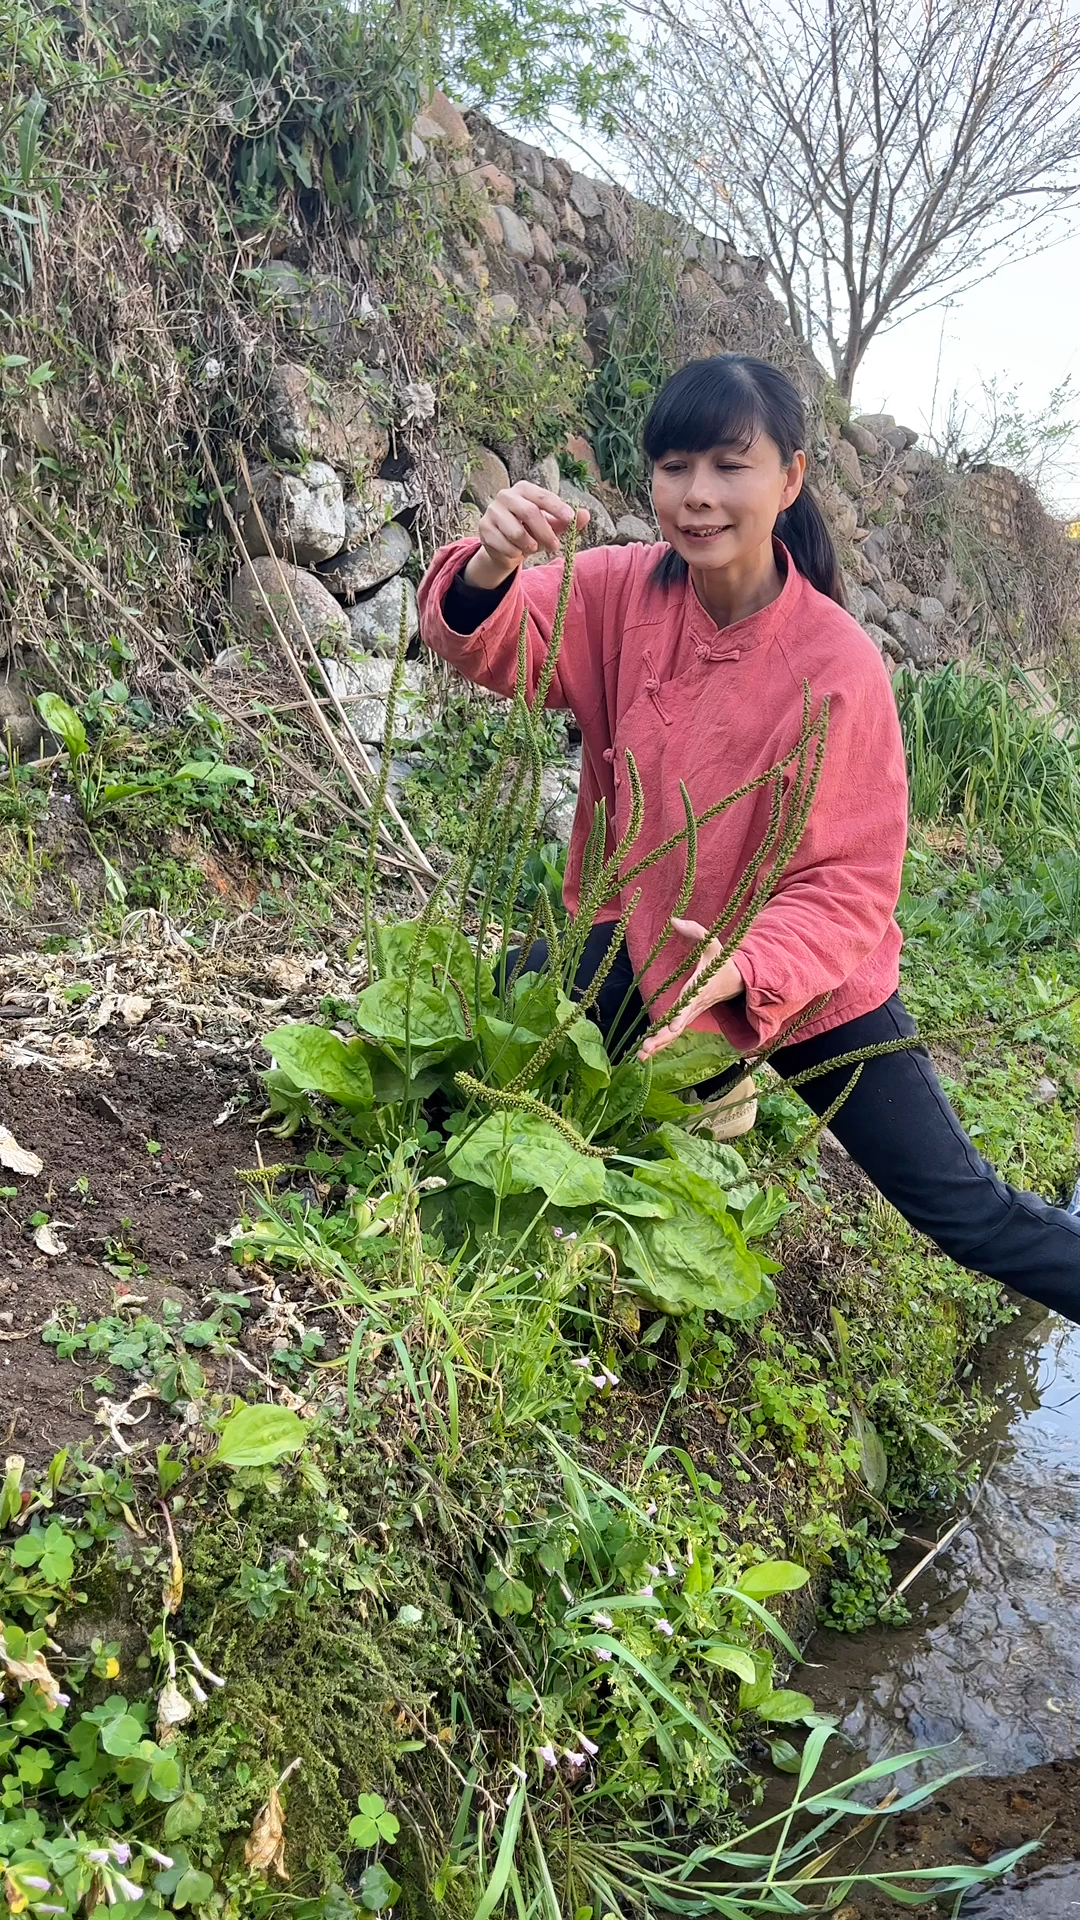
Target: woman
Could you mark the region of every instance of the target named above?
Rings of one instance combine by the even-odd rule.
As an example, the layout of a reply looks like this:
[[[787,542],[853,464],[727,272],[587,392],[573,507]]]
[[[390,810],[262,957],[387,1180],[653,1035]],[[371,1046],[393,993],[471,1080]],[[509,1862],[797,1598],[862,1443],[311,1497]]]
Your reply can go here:
[[[769,1048],[772,1065],[787,1078],[864,1047],[913,1036],[916,1027],[897,994],[901,934],[894,918],[906,841],[907,795],[902,742],[888,674],[871,641],[844,609],[835,549],[805,480],[805,417],[797,391],[778,369],[748,356],[724,355],[686,365],[660,393],[644,429],[654,506],[664,545],[596,548],[579,555],[549,705],[571,709],[583,734],[582,781],[566,871],[565,905],[576,910],[584,845],[599,799],[617,838],[628,821],[627,748],[639,766],[647,807],[634,861],[683,826],[682,781],[697,813],[789,755],[803,724],[803,685],[810,684],[814,712],[830,702],[824,762],[806,828],[793,858],[731,957],[668,1023],[662,1020],[688,983],[656,991],[717,921],[767,830],[769,791],[751,793],[702,829],[692,904],[634,995],[632,983],[666,925],[682,874],[681,853],[669,854],[637,882],[644,890],[596,1010],[608,1032],[629,993],[630,1028],[645,1059],[689,1026],[722,1031],[742,1056]],[[901,1214],[955,1260],[1080,1321],[1080,1218],[1007,1186],[977,1152],[950,1107],[924,1048],[916,1045],[810,1079],[801,1093],[819,1115],[847,1093],[830,1124],[850,1155]],[[519,626],[527,610],[530,687],[545,661],[562,568],[521,564],[543,548],[556,556],[573,511],[554,494],[524,481],[500,493],[483,514],[476,536],[437,553],[420,588],[422,638],[470,679],[507,697],[513,693]],[[577,985],[580,992],[609,946],[622,905],[613,899],[591,932]],[[699,959],[694,979],[719,952],[714,944]]]

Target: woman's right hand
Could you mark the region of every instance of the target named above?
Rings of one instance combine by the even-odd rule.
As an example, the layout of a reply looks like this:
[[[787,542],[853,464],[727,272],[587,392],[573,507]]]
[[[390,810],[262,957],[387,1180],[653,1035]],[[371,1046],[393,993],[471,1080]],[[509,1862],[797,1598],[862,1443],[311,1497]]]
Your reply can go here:
[[[575,520],[579,531],[588,523],[588,509],[575,509],[554,493],[525,480],[499,492],[483,514],[477,531],[482,545],[463,571],[466,583],[489,591],[503,584],[527,556],[543,548],[557,556],[561,539]]]

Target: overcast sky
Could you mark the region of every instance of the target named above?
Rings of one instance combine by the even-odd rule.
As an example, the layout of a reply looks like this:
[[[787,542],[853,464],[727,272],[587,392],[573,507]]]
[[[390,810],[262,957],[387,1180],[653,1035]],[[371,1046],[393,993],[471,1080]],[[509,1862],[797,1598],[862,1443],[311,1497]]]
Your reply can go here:
[[[1080,211],[1073,214],[1063,243],[1029,260],[1007,264],[949,310],[936,309],[909,320],[871,344],[856,383],[856,405],[863,412],[886,410],[921,432],[929,425],[939,355],[938,408],[942,414],[954,389],[977,410],[981,383],[995,376],[1004,387],[1018,386],[1024,412],[1037,413],[1070,373],[1080,388],[1080,334],[1076,317],[1080,299]],[[1080,440],[1056,473],[1047,476],[1046,485],[1061,513],[1080,513]],[[1075,407],[1065,409],[1067,417],[1080,416],[1080,392]]]

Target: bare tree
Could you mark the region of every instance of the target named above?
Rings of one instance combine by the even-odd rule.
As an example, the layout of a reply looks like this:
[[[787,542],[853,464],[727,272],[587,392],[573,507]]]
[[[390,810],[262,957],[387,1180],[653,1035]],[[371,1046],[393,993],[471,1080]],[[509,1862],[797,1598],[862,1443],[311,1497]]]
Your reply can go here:
[[[1060,211],[1080,195],[1080,10],[1076,0],[718,0],[630,0],[648,50],[635,99],[624,102],[620,125],[642,192],[699,223],[706,222],[765,259],[783,295],[792,327],[806,344],[827,348],[838,385],[846,397],[871,339],[890,324],[974,285],[1005,258],[1051,245]]]

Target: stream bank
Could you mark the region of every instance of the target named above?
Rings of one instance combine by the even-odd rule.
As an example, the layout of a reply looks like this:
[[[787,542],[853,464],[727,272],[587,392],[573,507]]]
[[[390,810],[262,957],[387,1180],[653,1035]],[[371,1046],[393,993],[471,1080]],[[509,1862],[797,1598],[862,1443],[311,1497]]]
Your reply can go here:
[[[1080,1894],[1080,1328],[1030,1305],[988,1347],[981,1383],[996,1405],[981,1446],[986,1473],[969,1521],[908,1589],[912,1619],[903,1629],[880,1628],[855,1636],[820,1630],[807,1650],[806,1684],[820,1710],[837,1714],[846,1743],[833,1764],[838,1774],[902,1748],[942,1747],[942,1759],[902,1777],[900,1783],[956,1766],[971,1766],[974,1772],[946,1788],[930,1805],[894,1822],[867,1864],[881,1870],[937,1864],[946,1859],[985,1861],[1005,1849],[1043,1836],[1033,1871],[1005,1889],[969,1896],[964,1911],[989,1920],[1044,1920],[1076,1909]],[[855,1899],[862,1912],[895,1911],[891,1904],[865,1891]],[[924,1549],[912,1544],[907,1551],[909,1570],[917,1565]]]

